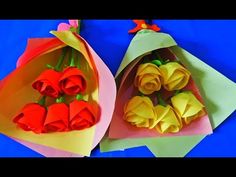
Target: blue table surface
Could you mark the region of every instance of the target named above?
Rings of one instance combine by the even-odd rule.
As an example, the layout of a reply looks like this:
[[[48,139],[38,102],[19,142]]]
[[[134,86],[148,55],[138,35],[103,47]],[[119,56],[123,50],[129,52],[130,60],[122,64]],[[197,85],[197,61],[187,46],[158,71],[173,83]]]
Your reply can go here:
[[[235,55],[236,49],[236,20],[153,20],[154,23],[161,27],[162,32],[169,33],[177,42],[180,46],[199,58],[220,72],[236,83],[236,59]],[[135,26],[131,20],[82,20],[81,36],[85,38],[107,65],[114,75],[118,67],[133,36],[126,32]],[[28,38],[33,38],[54,37],[48,32],[51,30],[57,30],[57,25],[61,22],[67,22],[67,20],[0,20],[0,79],[2,79],[15,69],[16,62],[18,58],[24,51]],[[185,156],[189,157],[236,157],[236,110],[219,127],[215,129],[213,134],[208,136]],[[16,142],[4,135],[0,134],[0,157],[43,157],[42,155]],[[154,157],[147,147],[143,146],[122,151],[117,151],[101,153],[98,146],[92,152],[91,157]],[[222,104],[224,104],[224,99],[218,98],[222,100]],[[232,96],[236,98],[233,94]]]

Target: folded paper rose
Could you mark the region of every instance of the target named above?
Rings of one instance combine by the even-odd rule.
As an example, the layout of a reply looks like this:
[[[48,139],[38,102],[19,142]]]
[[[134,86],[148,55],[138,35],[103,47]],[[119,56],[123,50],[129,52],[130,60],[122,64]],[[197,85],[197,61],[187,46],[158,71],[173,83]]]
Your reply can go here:
[[[13,120],[14,122],[18,124],[18,126],[27,131],[32,131],[36,133],[41,133],[43,130],[43,125],[46,115],[46,108],[36,103],[30,103],[26,105],[23,108],[17,115]],[[34,119],[31,118],[33,117]]]
[[[140,59],[144,54],[148,54],[157,49],[161,49],[162,56],[179,60],[191,74],[191,76],[199,89],[204,101],[204,105],[211,122],[212,128],[215,128],[221,124],[236,108],[236,103],[231,95],[236,95],[236,84],[202,61],[177,45],[173,39],[169,34],[157,32],[142,28],[134,37],[130,44],[119,68],[116,75],[116,80],[118,84],[119,92],[117,97],[122,98],[128,97],[132,92],[132,87],[130,82],[124,82],[130,80],[130,75],[132,75],[132,70],[135,65],[139,64]],[[119,150],[146,145],[156,157],[183,157],[207,135],[180,136],[154,137],[148,138],[139,132],[135,132],[136,136],[133,135],[128,138],[114,139],[109,138],[109,133],[104,137],[100,144],[100,151],[105,152]],[[199,96],[200,96],[195,86],[194,88],[187,88],[192,90],[198,101],[191,98],[191,95],[186,95],[184,91],[171,99],[172,107],[175,107],[175,111],[182,119],[187,120],[186,123],[190,120],[194,119],[195,115],[200,114],[204,111],[202,105],[202,101]],[[202,123],[196,127],[192,126],[195,124],[189,124],[193,129],[197,130],[197,129],[208,134],[212,129],[209,127],[204,126],[208,124],[207,118],[201,118]],[[115,113],[119,117],[123,116],[118,113],[122,111],[120,107],[119,111]],[[228,101],[223,104],[221,99],[218,98],[223,98]],[[179,74],[187,76],[186,72]],[[128,134],[130,132],[125,131],[124,136]],[[132,138],[138,136],[144,138]],[[177,101],[182,100],[180,105]],[[166,89],[169,84],[167,82]],[[115,136],[112,132],[111,136]],[[135,77],[134,72],[132,77]],[[124,93],[120,96],[119,93]],[[123,132],[117,129],[115,129],[118,131]],[[227,93],[225,90],[227,87]]]
[[[84,74],[76,67],[68,67],[63,71],[63,75],[62,76],[59,80],[59,84],[61,87],[62,91],[68,95],[75,95],[79,93],[84,92],[86,88],[86,80]]]
[[[169,62],[169,63],[159,66],[162,77],[162,83],[164,88],[169,91],[178,90],[179,90],[185,87],[188,83],[188,81],[190,77],[190,72],[185,68],[178,63],[176,62]]]
[[[69,110],[68,106],[64,103],[56,103],[49,106],[47,111],[47,115],[45,119],[44,126],[44,132],[57,132],[64,131],[68,130],[69,124]]]
[[[34,82],[32,85],[33,88],[39,91],[42,95],[49,96],[56,98],[58,97],[61,91],[61,90],[58,84],[61,77],[61,73],[56,71],[52,69],[48,69],[48,70],[43,71],[40,75]]]
[[[99,121],[99,116],[100,114],[98,110],[96,111],[95,110],[92,105],[88,104],[89,103],[85,101],[81,101],[75,100],[74,101],[70,103],[70,118],[69,116],[70,121],[70,125],[71,129],[76,130],[80,130],[86,128],[88,128],[92,126]]]
[[[124,107],[124,119],[137,127],[150,127],[153,122],[156,116],[155,112],[153,108],[153,104],[149,97],[139,96],[135,96],[128,101]]]
[[[160,133],[173,132],[171,133],[179,132],[182,127],[182,123],[181,119],[175,112],[173,108],[169,105],[164,106],[160,105],[158,105],[154,107],[155,113],[157,114],[156,118],[153,122],[152,126],[149,128],[154,128],[158,130],[159,134]]]
[[[159,91],[161,88],[161,73],[159,68],[155,65],[151,63],[144,63],[146,64],[141,64],[138,68],[135,78],[134,83],[137,88],[138,86],[139,91],[143,93],[148,95],[153,93],[155,91]]]
[[[30,39],[26,49],[22,56],[18,60],[16,69],[3,80],[1,84],[0,95],[3,105],[0,109],[0,132],[15,139],[17,141],[46,156],[89,156],[91,151],[100,141],[109,125],[113,111],[116,92],[115,82],[111,73],[101,59],[81,36],[73,32],[64,30],[66,31],[52,31],[51,33],[55,35],[55,38]],[[41,93],[48,96],[48,103],[53,102],[53,100],[61,90],[55,86],[56,82],[60,83],[64,91],[72,95],[83,92],[83,97],[93,108],[85,105],[80,111],[76,112],[77,108],[73,111],[76,115],[69,117],[69,107],[61,103],[52,104],[47,108],[47,115],[42,107],[33,103],[38,100]],[[50,72],[50,69],[45,71],[46,65],[55,66],[62,50],[67,46],[74,48],[76,56],[80,57],[80,64],[83,74],[78,70],[71,68],[65,69],[59,79],[54,71],[49,75],[54,77],[45,77],[45,73]],[[32,109],[36,107],[37,115],[34,117],[40,121],[33,122],[41,125],[40,120],[45,119],[42,128],[36,130],[29,120],[32,118]],[[59,132],[65,130],[70,126],[74,127],[74,131]],[[23,131],[18,125],[28,130],[32,131]],[[11,118],[16,115],[15,119],[16,125]],[[80,115],[85,120],[79,120]],[[32,83],[36,87],[32,90]],[[96,114],[89,112],[95,110]],[[82,127],[87,129],[79,130]],[[24,107],[27,103],[32,103],[28,105]],[[39,133],[42,131],[49,133]],[[109,88],[106,86],[109,82]],[[86,82],[83,77],[87,78]]]
[[[185,124],[188,124],[195,119],[204,115],[205,113],[203,104],[199,101],[196,98],[191,92],[182,92],[184,93],[180,93],[171,98],[171,101],[176,113],[177,113],[179,117],[181,117],[184,121]]]

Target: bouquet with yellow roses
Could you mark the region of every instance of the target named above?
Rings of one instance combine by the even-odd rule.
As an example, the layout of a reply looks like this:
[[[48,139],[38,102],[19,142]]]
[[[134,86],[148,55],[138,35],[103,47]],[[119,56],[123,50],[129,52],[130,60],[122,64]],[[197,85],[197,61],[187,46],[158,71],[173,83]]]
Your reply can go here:
[[[128,122],[137,127],[143,127],[151,129],[155,128],[159,133],[169,133],[167,132],[175,133],[179,132],[183,128],[183,124],[187,125],[194,120],[203,117],[206,113],[204,106],[196,97],[191,91],[180,92],[185,88],[189,82],[191,73],[183,66],[179,62],[169,60],[165,61],[162,59],[153,59],[155,60],[150,60],[143,63],[138,66],[134,82],[135,87],[137,88],[142,95],[132,97],[126,104],[124,108],[124,119]],[[154,106],[152,101],[149,96],[150,95],[157,92],[157,98],[158,102],[156,106]],[[164,101],[161,95],[166,95],[165,91],[169,91],[172,95],[168,99]],[[152,59],[152,54],[148,56]],[[166,103],[168,100],[170,104]],[[173,94],[173,91],[177,91]]]
[[[115,108],[109,130],[108,137],[112,139],[131,138],[157,137],[164,136],[177,136],[203,134],[207,134],[212,133],[212,129],[202,97],[191,75],[190,71],[170,49],[171,46],[175,46],[176,44],[172,37],[167,34],[158,32],[160,27],[149,26],[143,21],[146,25],[141,25],[140,29],[137,29],[132,32],[138,32],[132,41],[118,70],[117,75],[118,90]],[[153,40],[151,44],[145,43],[145,47],[140,41],[143,40]]]
[[[160,28],[155,25],[147,25],[144,20],[133,20],[138,24],[136,28],[129,32],[137,32],[130,44],[116,74],[116,81],[118,90],[115,108],[111,124],[107,135],[105,135],[100,143],[100,151],[104,152],[122,150],[134,147],[145,146],[157,157],[183,157],[202,140],[224,121],[236,108],[236,103],[231,95],[236,95],[236,84],[210,66],[205,63],[198,58],[179,46],[169,34],[159,32]],[[219,98],[223,98],[228,101],[223,103]]]

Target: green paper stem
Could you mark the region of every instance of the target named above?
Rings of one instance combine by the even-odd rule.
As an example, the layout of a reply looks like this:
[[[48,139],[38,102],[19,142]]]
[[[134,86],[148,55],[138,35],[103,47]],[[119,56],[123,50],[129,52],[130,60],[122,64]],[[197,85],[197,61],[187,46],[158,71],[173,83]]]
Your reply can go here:
[[[38,102],[38,104],[42,105],[40,106],[45,106],[46,100],[46,96],[43,96]]]
[[[159,60],[162,64],[163,65],[169,62],[171,60],[167,59],[164,59],[161,57],[160,56],[158,53],[159,52],[154,51],[153,53],[155,58],[158,58],[155,60]]]
[[[174,94],[174,96],[175,96],[182,92],[181,90],[176,90]]]
[[[54,69],[54,67],[49,64],[46,64],[46,67],[49,69]]]
[[[138,96],[142,96],[141,97],[145,96],[140,90],[138,93]]]
[[[157,59],[160,61],[162,65],[163,65],[167,63],[161,58]]]
[[[71,56],[72,58],[71,54],[72,52],[70,50],[69,54],[68,65],[69,67],[71,63]]]
[[[157,92],[157,97],[159,105],[166,106],[167,106],[166,102],[163,100],[159,92]]]
[[[77,34],[80,34],[81,24],[81,20],[78,20],[78,23]]]
[[[69,58],[69,66],[73,66],[71,67],[76,66],[75,63],[75,56],[77,59],[77,68],[80,68],[80,65],[78,55],[75,55],[75,49],[73,48],[71,48],[71,52]]]
[[[76,98],[78,101],[83,100],[83,96],[81,94],[77,94],[76,97]]]
[[[76,55],[77,57],[77,68],[80,69],[81,65],[80,66],[80,61],[78,55]]]
[[[143,57],[143,62],[141,63],[145,63],[149,62],[149,57],[147,55]]]
[[[65,100],[64,96],[65,95],[61,96],[60,97],[56,99],[56,103],[63,103]]]
[[[57,65],[56,63],[55,70],[57,71],[61,71],[63,62],[65,58],[67,48],[65,46],[62,51],[62,54],[59,59]]]
[[[157,51],[153,51],[152,53],[153,53],[155,57],[161,60],[162,60],[162,59]]]
[[[74,52],[74,48],[71,48],[71,53],[70,62],[69,66],[75,66]]]

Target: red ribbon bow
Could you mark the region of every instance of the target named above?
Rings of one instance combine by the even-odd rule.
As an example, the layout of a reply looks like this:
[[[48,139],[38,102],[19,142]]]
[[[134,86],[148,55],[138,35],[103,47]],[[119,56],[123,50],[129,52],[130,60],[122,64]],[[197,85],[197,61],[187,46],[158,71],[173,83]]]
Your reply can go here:
[[[128,31],[128,33],[136,33],[136,32],[141,30],[144,29],[150,29],[154,31],[160,31],[160,28],[156,25],[155,24],[151,25],[148,24],[144,21],[146,20],[134,20],[132,21],[138,25],[134,28]]]

